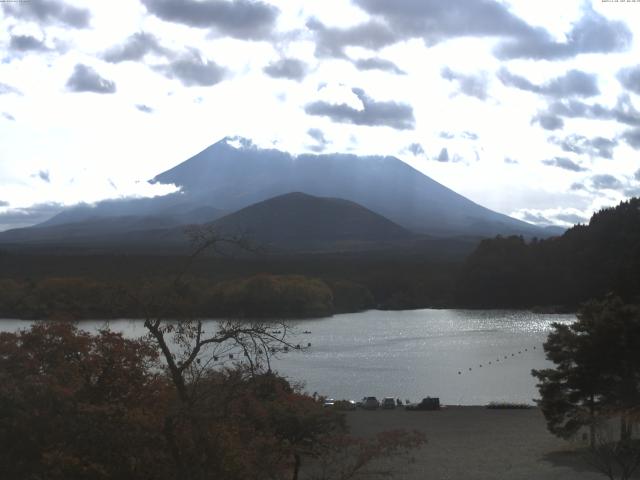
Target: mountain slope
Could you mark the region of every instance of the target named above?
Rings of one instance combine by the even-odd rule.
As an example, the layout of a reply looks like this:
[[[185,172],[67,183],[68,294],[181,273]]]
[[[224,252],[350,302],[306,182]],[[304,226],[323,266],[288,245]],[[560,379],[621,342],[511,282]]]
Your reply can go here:
[[[341,198],[355,202],[386,217],[392,221],[414,232],[445,236],[456,235],[475,235],[516,234],[547,236],[543,229],[492,211],[476,204],[419,172],[395,157],[368,156],[364,157],[343,154],[294,156],[277,150],[259,149],[242,139],[239,147],[229,139],[224,139],[177,166],[155,177],[152,182],[175,184],[181,187],[193,202],[214,205],[219,208],[232,211],[272,197],[296,191],[316,196]]]
[[[295,192],[275,197],[252,205],[215,221],[213,224],[219,231],[231,233],[240,232],[252,237],[258,244],[283,249],[327,249],[356,244],[368,244],[399,241],[412,239],[414,235],[385,218],[355,203],[341,199],[316,197],[299,192]]]

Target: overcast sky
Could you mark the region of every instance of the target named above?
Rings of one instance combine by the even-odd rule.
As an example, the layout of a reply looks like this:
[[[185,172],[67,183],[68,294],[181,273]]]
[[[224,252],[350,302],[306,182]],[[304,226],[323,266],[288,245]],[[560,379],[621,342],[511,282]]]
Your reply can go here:
[[[568,225],[586,220],[593,211],[640,194],[640,2],[529,0],[321,0],[125,0],[117,1],[7,0],[0,7],[0,230],[35,223],[50,217],[64,205],[116,197],[158,195],[172,190],[169,186],[148,185],[145,181],[226,136],[244,135],[258,144],[293,152],[343,152],[394,155],[443,184],[484,206],[534,223]]]

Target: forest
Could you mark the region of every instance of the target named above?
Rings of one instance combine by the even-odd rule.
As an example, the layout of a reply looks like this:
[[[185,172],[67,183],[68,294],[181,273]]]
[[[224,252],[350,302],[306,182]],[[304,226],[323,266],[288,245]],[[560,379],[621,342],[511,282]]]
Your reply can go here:
[[[614,292],[627,302],[637,302],[640,288],[640,200],[636,198],[595,213],[588,224],[574,226],[561,236],[541,240],[512,236],[481,240],[474,251],[464,259],[448,257],[439,261],[431,255],[412,252],[358,253],[221,257],[203,256],[191,265],[185,286],[193,314],[205,317],[314,317],[369,309],[460,308],[518,308],[551,311],[575,311],[582,302]],[[141,317],[137,299],[157,295],[184,265],[186,257],[143,255],[71,255],[48,253],[0,252],[0,316],[7,318],[104,318]]]

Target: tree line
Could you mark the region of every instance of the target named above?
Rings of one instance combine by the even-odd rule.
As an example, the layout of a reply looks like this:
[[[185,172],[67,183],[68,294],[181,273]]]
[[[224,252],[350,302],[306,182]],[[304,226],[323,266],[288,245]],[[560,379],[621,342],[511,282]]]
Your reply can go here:
[[[574,311],[581,303],[593,298],[603,298],[608,292],[614,292],[624,300],[630,302],[637,301],[640,294],[640,199],[634,198],[615,207],[604,209],[594,214],[587,225],[576,225],[559,237],[528,242],[521,237],[499,237],[482,241],[474,252],[464,262],[456,281],[455,305],[480,308],[524,308],[556,306]]]

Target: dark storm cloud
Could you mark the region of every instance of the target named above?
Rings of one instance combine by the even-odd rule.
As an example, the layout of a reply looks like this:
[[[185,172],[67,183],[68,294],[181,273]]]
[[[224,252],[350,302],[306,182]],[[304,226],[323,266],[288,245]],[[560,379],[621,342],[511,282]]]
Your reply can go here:
[[[564,121],[558,116],[546,113],[541,112],[534,116],[531,122],[532,124],[539,123],[542,128],[548,130],[557,130],[562,129],[564,125]]]
[[[555,157],[555,158],[541,161],[542,163],[548,166],[552,166],[571,171],[577,172],[586,171],[587,169],[581,166],[568,158],[564,157]]]
[[[16,228],[36,224],[47,220],[62,211],[64,207],[56,203],[45,203],[43,204],[36,204],[32,206],[24,208],[14,208],[0,214],[0,230],[4,230],[10,228]]]
[[[450,158],[449,157],[448,149],[446,148],[442,148],[439,154],[436,158],[437,161],[442,162],[449,162]]]
[[[554,215],[554,218],[562,221],[565,222],[574,224],[583,223],[587,221],[587,218],[576,214],[570,213],[562,213]]]
[[[36,51],[47,51],[48,49],[45,44],[44,41],[29,35],[12,35],[10,39],[9,45],[9,49],[15,51],[19,52]]]
[[[456,72],[447,67],[446,67],[441,70],[441,75],[444,79],[457,82],[459,91],[466,95],[475,97],[482,100],[486,100],[487,94],[488,81],[485,74],[469,75]]]
[[[625,140],[628,145],[635,149],[640,149],[640,128],[637,128],[629,130],[622,134],[622,138]]]
[[[362,111],[345,104],[341,104],[337,105],[322,101],[317,101],[306,105],[305,112],[311,115],[327,116],[334,122],[373,126],[388,126],[392,128],[401,130],[406,129],[413,129],[415,120],[412,107],[407,104],[390,101],[379,102],[367,96],[363,90],[358,88],[353,88],[352,92],[361,100],[363,107]]]
[[[326,146],[329,142],[325,137],[323,132],[319,129],[315,128],[311,128],[306,132],[310,137],[316,141],[316,145],[311,145],[310,149],[315,152],[321,152],[325,150]]]
[[[10,121],[15,121],[15,117],[7,112],[3,112],[2,114],[4,118]]]
[[[85,28],[89,26],[90,18],[90,13],[88,9],[78,8],[67,4],[59,0],[32,0],[23,2],[8,2],[2,3],[2,7],[5,14],[19,19],[36,21],[42,24],[55,24],[62,25],[74,28]]]
[[[226,74],[226,70],[212,61],[203,58],[198,51],[192,49],[187,53],[180,56],[169,62],[168,64],[155,67],[155,69],[161,72],[170,78],[174,78],[180,80],[186,86],[211,86],[216,84],[223,80]]]
[[[606,189],[610,189],[617,190],[623,187],[622,183],[617,178],[612,175],[606,174],[602,174],[598,175],[591,176],[592,187],[599,190]]]
[[[268,75],[274,78],[284,78],[297,81],[301,81],[307,74],[307,64],[300,60],[291,58],[283,58],[271,63],[264,68],[264,72]]]
[[[153,113],[154,109],[144,104],[136,104],[135,107],[140,111],[144,113]]]
[[[374,17],[372,21],[347,29],[314,28],[318,24],[310,25],[318,34],[319,52],[324,55],[343,56],[345,46],[359,46],[372,49],[377,49],[410,38],[422,38],[428,46],[448,39],[462,37],[494,37],[502,39],[494,53],[501,58],[529,58],[555,60],[563,59],[583,53],[604,53],[623,50],[629,47],[633,36],[624,23],[610,20],[599,14],[586,4],[581,18],[573,25],[564,42],[558,42],[544,29],[530,26],[525,21],[511,13],[506,5],[493,0],[458,0],[454,2],[443,2],[439,0],[396,0],[392,2],[385,0],[355,0],[356,4]]]
[[[391,61],[376,57],[371,57],[373,58],[360,59],[353,62],[357,69],[362,70],[378,70],[396,74],[401,75],[407,74]]]
[[[497,75],[504,85],[523,90],[554,97],[569,97],[573,96],[584,97],[589,97],[597,95],[600,93],[597,83],[597,76],[593,74],[588,74],[578,70],[570,70],[565,75],[550,80],[541,85],[534,84],[524,77],[513,74],[503,67]]]
[[[495,51],[496,57],[504,59],[521,58],[555,60],[565,59],[585,53],[606,53],[627,50],[631,45],[633,36],[626,24],[620,21],[609,20],[592,9],[589,5],[585,4],[583,15],[572,27],[566,36],[566,42],[557,42],[546,30],[530,28],[529,32],[499,44]]]
[[[74,69],[74,71],[68,80],[66,86],[69,91],[78,92],[91,92],[103,94],[108,94],[115,93],[116,89],[116,86],[114,82],[103,78],[91,67],[81,64],[77,64]]]
[[[640,94],[640,65],[637,66],[625,68],[619,71],[617,77],[621,84],[627,89],[637,94]]]
[[[161,46],[157,38],[151,34],[146,32],[138,32],[127,38],[122,44],[112,47],[103,54],[103,58],[108,62],[115,63],[126,61],[140,61],[149,53],[153,53],[165,56],[170,56],[171,52],[167,49]]]
[[[7,94],[11,94],[22,95],[22,92],[16,88],[12,86],[0,82],[0,95]]]
[[[307,23],[307,27],[316,34],[316,45],[315,54],[319,57],[331,57],[346,58],[344,48],[348,46],[357,46],[373,50],[377,50],[397,42],[402,38],[390,30],[389,27],[382,22],[376,21],[370,21],[353,27],[343,28],[327,27],[315,18],[311,18]]]
[[[596,103],[592,105],[578,100],[569,100],[557,101],[550,104],[546,113],[548,115],[553,115],[568,118],[583,118],[601,120],[613,120],[631,126],[640,126],[640,112],[635,109],[628,94],[623,94],[618,99],[617,104],[613,107],[607,107]]]
[[[224,35],[240,39],[257,40],[268,38],[271,34],[275,25],[279,12],[277,8],[260,1],[240,0],[209,0],[205,1],[187,0],[142,0],[143,4],[150,13],[163,20],[187,25],[193,27],[213,29]]]
[[[424,149],[420,143],[411,143],[407,148],[407,150],[413,154],[415,156],[422,155],[425,153]]]
[[[554,137],[549,138],[550,141],[560,146],[565,151],[575,153],[581,155],[585,154],[591,156],[609,159],[613,158],[613,149],[618,145],[618,141],[601,137],[597,137],[590,139],[581,135],[573,134],[561,139]]]

